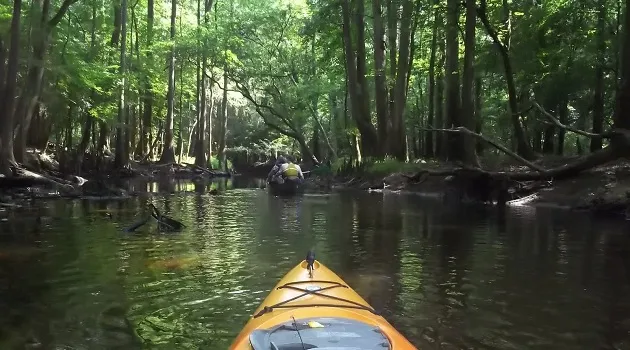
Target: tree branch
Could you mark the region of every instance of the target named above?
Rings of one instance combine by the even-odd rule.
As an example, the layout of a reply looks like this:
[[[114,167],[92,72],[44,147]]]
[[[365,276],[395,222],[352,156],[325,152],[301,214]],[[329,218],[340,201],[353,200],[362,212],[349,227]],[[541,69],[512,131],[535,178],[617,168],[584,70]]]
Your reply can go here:
[[[459,127],[454,129],[422,129],[427,131],[464,133],[475,137],[488,143],[512,157],[535,171],[533,172],[486,172],[494,176],[506,176],[513,180],[520,181],[547,179],[558,179],[566,178],[577,175],[581,172],[595,167],[613,160],[620,157],[619,146],[614,146],[614,142],[609,146],[587,155],[578,159],[573,162],[551,169],[545,169],[524,159],[498,143],[463,127]],[[618,141],[619,144],[628,144],[630,139],[630,133],[626,130],[618,130],[614,129],[606,133],[611,135],[610,137],[622,138],[624,141]],[[428,172],[432,175],[453,175],[454,171],[442,171],[440,172]]]
[[[464,127],[458,127],[451,129],[421,129],[427,131],[440,132],[461,133],[469,135],[479,139],[491,145],[500,150],[521,163],[534,170],[545,174],[547,170],[525,159],[509,149],[493,140],[489,139],[482,135],[471,131]]]
[[[66,13],[69,9],[70,6],[79,1],[80,0],[64,0],[64,1],[59,9],[55,15],[52,19],[48,21],[47,25],[49,28],[49,30],[53,28],[62,20]]]
[[[223,87],[219,81],[215,79],[212,75],[210,75],[206,72],[204,72],[204,76],[212,81],[212,83],[217,85],[221,90],[223,90],[228,87]],[[238,93],[242,92],[238,90],[227,89],[228,92],[240,92]]]
[[[573,132],[580,135],[592,138],[610,138],[610,135],[605,135],[587,132],[587,131],[577,129],[563,124],[555,117],[547,111],[534,100],[532,102],[533,106],[537,108],[544,115],[553,122],[553,124],[560,128]]]
[[[337,153],[332,146],[332,145],[326,132],[318,116],[318,112],[314,109],[312,105],[307,103],[308,104],[306,104],[308,108],[316,122],[325,139],[327,146],[335,158],[339,157],[338,156]],[[296,88],[298,88],[298,85],[296,81],[292,76],[291,80]]]
[[[285,135],[293,138],[297,140],[299,136],[297,131],[290,121],[279,113],[272,107],[265,104],[258,103],[255,99],[251,94],[248,88],[236,79],[232,78],[230,80],[234,81],[242,96],[248,100],[254,105],[257,112],[261,117],[266,125],[275,130]],[[273,115],[279,118],[290,130],[288,131],[273,123],[269,120],[267,115],[262,111],[263,108],[269,111]]]
[[[477,8],[477,14],[485,29],[487,33],[491,38],[494,44],[498,47],[501,52],[507,51],[504,44],[499,37],[497,32],[492,25],[491,25],[487,16],[487,0],[481,0],[480,4]]]
[[[279,119],[296,135],[300,134],[299,133],[292,121],[273,107],[269,105],[256,102],[249,90],[246,86],[237,79],[233,77],[230,78],[234,81],[240,91],[239,91],[242,95],[256,106],[263,108],[267,110],[273,115]],[[278,90],[278,95],[274,95],[268,92],[272,97],[276,101],[281,104],[284,104],[280,91],[276,88],[277,92]]]

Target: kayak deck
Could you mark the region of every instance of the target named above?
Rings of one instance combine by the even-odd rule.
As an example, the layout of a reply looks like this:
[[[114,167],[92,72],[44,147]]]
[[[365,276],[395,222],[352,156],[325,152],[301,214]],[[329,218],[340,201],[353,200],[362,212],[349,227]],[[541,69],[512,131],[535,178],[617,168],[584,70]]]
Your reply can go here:
[[[335,343],[337,349],[341,345],[347,345],[357,349],[389,349],[389,342],[386,336],[377,328],[351,319],[325,318],[320,317],[286,322],[267,330],[254,330],[249,337],[251,346],[256,350],[269,349],[271,343],[280,349],[290,348],[303,349],[324,349]],[[282,346],[275,345],[282,344]]]
[[[277,284],[258,308],[233,343],[230,349],[239,350],[278,349],[276,350],[306,349],[417,349],[372,308],[369,304],[332,271],[316,260],[309,262],[304,260],[285,275]]]

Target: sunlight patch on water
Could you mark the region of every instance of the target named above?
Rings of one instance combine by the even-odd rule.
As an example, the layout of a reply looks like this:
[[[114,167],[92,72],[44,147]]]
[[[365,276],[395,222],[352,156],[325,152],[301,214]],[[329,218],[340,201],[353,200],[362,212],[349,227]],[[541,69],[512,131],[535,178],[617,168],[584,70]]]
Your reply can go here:
[[[280,199],[258,190],[228,190],[216,195],[194,194],[161,195],[117,201],[59,201],[47,203],[41,211],[43,219],[33,246],[7,245],[0,258],[0,327],[13,335],[12,345],[31,336],[48,348],[106,348],[115,339],[127,339],[126,349],[140,349],[131,339],[138,333],[144,348],[226,348],[278,280],[314,247],[317,259],[333,269],[419,347],[534,349],[557,348],[593,349],[605,344],[622,344],[629,328],[630,302],[622,273],[622,255],[614,255],[619,246],[603,236],[617,232],[621,229],[592,224],[582,217],[557,216],[544,211],[526,212],[509,209],[503,217],[489,208],[452,208],[401,196],[305,196],[301,198]],[[120,231],[146,213],[149,201],[187,226],[179,233],[158,232],[155,224],[148,224],[131,235]],[[16,220],[10,232],[24,231],[24,221]]]

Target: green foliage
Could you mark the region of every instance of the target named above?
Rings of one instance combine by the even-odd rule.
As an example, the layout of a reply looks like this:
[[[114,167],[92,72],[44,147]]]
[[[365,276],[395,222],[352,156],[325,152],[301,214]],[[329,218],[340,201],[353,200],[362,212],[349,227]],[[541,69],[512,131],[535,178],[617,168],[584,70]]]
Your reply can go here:
[[[320,0],[217,0],[198,26],[196,1],[178,1],[175,40],[169,39],[171,2],[155,2],[155,18],[150,47],[146,1],[129,2],[127,12],[127,65],[124,77],[119,73],[119,46],[112,44],[114,31],[114,2],[83,1],[75,3],[54,30],[45,61],[45,78],[40,100],[51,123],[50,139],[57,142],[66,137],[65,129],[72,127],[73,144],[79,141],[85,114],[106,123],[110,131],[114,126],[123,79],[137,143],[144,97],[154,95],[151,134],[154,138],[166,116],[167,60],[170,49],[174,47],[176,67],[175,116],[175,138],[181,137],[186,149],[198,114],[197,67],[203,57],[207,57],[208,104],[212,106],[212,154],[216,153],[221,130],[218,120],[224,87],[228,89],[227,147],[233,149],[241,147],[258,154],[273,154],[277,151],[295,154],[314,150],[316,140],[322,157],[331,158],[338,168],[350,158],[357,159],[355,139],[359,132],[348,111],[351,103],[346,97],[347,92],[340,3]],[[559,103],[566,103],[572,111],[567,123],[582,129],[590,127],[597,52],[597,0],[583,2],[559,1],[536,2],[512,1],[505,8],[503,2],[489,0],[487,14],[490,24],[508,49],[523,120],[531,141],[545,128],[541,115],[530,108],[530,95],[556,116]],[[423,157],[422,139],[427,137],[419,128],[445,126],[428,124],[429,97],[428,90],[431,51],[437,50],[435,71],[439,80],[443,71],[444,54],[439,44],[444,38],[444,23],[438,23],[438,47],[432,47],[434,9],[440,11],[444,22],[445,0],[434,6],[419,6],[414,15],[413,53],[404,115],[407,139],[420,151],[410,157]],[[503,61],[482,24],[477,25],[475,71],[482,83],[480,116],[483,134],[508,145],[512,144],[512,123],[508,109]],[[608,12],[604,30],[606,75],[605,114],[611,116],[619,69],[618,3],[606,0]],[[25,84],[26,71],[32,62],[30,30],[39,21],[32,1],[24,0],[21,36],[20,87]],[[374,106],[373,15],[370,3],[366,2],[365,30],[366,46],[366,74],[368,82],[372,122],[376,124]],[[406,167],[391,160],[372,163],[370,172],[395,171]],[[7,33],[12,9],[8,2],[0,5],[0,31]],[[576,152],[577,136],[567,133],[563,152]],[[395,79],[390,72],[390,48],[386,46],[387,82],[390,88]],[[466,47],[460,41],[459,54],[462,59]],[[52,13],[58,9],[60,1],[53,1]],[[463,28],[465,10],[461,11],[460,22]],[[223,86],[224,73],[229,77],[227,86]],[[387,10],[384,5],[383,18],[386,27]],[[442,100],[433,110],[444,109]],[[67,112],[70,106],[76,107],[71,115]],[[4,34],[5,47],[10,43]],[[589,140],[580,139],[583,147]],[[353,24],[353,40],[357,30]]]
[[[211,156],[209,163],[209,167],[212,169],[219,169],[223,168],[220,166],[220,161],[217,157],[213,156]],[[227,169],[231,169],[233,165],[232,166],[232,162],[228,159],[227,164]]]

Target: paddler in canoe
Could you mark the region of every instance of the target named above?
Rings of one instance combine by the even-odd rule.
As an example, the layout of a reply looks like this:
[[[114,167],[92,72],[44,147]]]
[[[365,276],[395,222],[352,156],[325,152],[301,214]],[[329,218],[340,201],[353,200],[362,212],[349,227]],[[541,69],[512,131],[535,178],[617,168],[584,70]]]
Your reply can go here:
[[[279,156],[276,161],[276,163],[267,176],[267,181],[271,188],[277,190],[284,192],[295,192],[302,183],[304,179],[304,175],[299,165],[295,164],[290,156],[286,158],[283,156]]]
[[[277,284],[258,308],[231,345],[230,350],[303,350],[307,349],[320,350],[370,350],[374,349],[407,350],[417,349],[337,275],[315,259],[314,254],[309,252],[308,257],[286,274]]]

